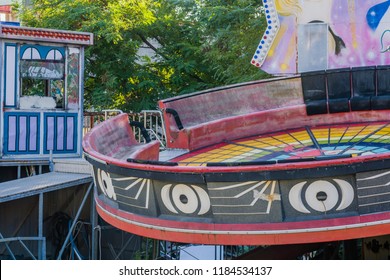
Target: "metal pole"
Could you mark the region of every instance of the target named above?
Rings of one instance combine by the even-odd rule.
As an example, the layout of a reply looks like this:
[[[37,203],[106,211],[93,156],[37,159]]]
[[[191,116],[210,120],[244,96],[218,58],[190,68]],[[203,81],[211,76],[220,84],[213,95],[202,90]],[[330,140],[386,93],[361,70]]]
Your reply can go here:
[[[39,238],[43,238],[43,193],[41,193],[40,192],[39,197],[38,218],[38,236]],[[41,239],[39,242],[38,240],[38,259],[43,260],[47,259],[46,258],[46,250],[45,241],[44,243]]]
[[[87,191],[83,199],[76,215],[70,228],[66,238],[62,247],[57,258],[57,260],[60,260],[69,240],[73,230],[75,226],[80,215],[84,205],[91,191],[93,185],[93,181],[89,186]]]
[[[96,210],[96,204],[93,193],[91,196],[91,220],[92,230],[91,235],[92,233],[91,240],[91,259],[93,260],[97,260],[97,242],[96,233],[98,222],[98,218]]]

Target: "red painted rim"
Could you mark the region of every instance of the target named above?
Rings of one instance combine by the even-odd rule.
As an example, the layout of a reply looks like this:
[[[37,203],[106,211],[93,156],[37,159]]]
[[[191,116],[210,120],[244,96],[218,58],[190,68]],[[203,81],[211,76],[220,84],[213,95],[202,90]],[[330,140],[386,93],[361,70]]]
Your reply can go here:
[[[351,239],[390,234],[390,212],[379,213],[371,215],[348,217],[324,220],[259,224],[217,224],[175,221],[147,217],[125,212],[111,207],[95,196],[97,212],[108,223],[120,229],[134,234],[161,240],[189,243],[206,244],[237,245],[275,245],[326,242]]]

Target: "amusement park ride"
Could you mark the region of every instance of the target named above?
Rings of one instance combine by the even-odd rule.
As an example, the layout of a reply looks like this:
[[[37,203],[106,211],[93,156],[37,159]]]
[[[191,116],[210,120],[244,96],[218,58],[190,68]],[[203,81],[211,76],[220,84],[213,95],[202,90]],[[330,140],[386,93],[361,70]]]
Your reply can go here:
[[[92,164],[95,186],[95,199],[99,215],[110,224],[125,231],[162,240],[199,244],[272,245],[324,242],[362,238],[390,234],[390,29],[390,2],[381,0],[342,0],[338,1],[306,0],[295,1],[263,0],[267,27],[250,63],[279,78],[222,87],[159,101],[159,106],[163,115],[163,128],[166,132],[167,148],[162,150],[158,141],[136,142],[127,114],[121,114],[96,126],[82,141],[86,159]]]

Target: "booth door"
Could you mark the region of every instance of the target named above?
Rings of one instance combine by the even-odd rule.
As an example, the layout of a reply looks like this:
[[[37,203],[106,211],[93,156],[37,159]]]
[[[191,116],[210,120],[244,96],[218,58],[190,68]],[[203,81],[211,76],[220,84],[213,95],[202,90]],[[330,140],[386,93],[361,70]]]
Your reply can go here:
[[[48,155],[51,151],[55,154],[74,154],[78,153],[78,138],[77,131],[78,122],[77,113],[53,112],[48,113],[44,112],[6,112],[4,115],[4,132],[3,155],[21,155],[26,154],[37,155]]]

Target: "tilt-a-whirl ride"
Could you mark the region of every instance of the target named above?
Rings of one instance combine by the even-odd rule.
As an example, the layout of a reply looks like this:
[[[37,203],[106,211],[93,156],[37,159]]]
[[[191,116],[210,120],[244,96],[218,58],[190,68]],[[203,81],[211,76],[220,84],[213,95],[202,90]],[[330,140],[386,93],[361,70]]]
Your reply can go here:
[[[282,77],[222,87],[159,101],[167,137],[167,150],[160,151],[160,142],[137,143],[127,114],[121,114],[98,125],[83,139],[85,158],[93,165],[96,188],[95,199],[99,215],[110,224],[125,231],[162,240],[204,244],[263,245],[309,243],[353,239],[390,234],[390,72],[388,47],[390,43],[389,16],[389,1],[291,1],[263,0],[263,6],[268,25],[251,63],[273,74],[283,74]]]

